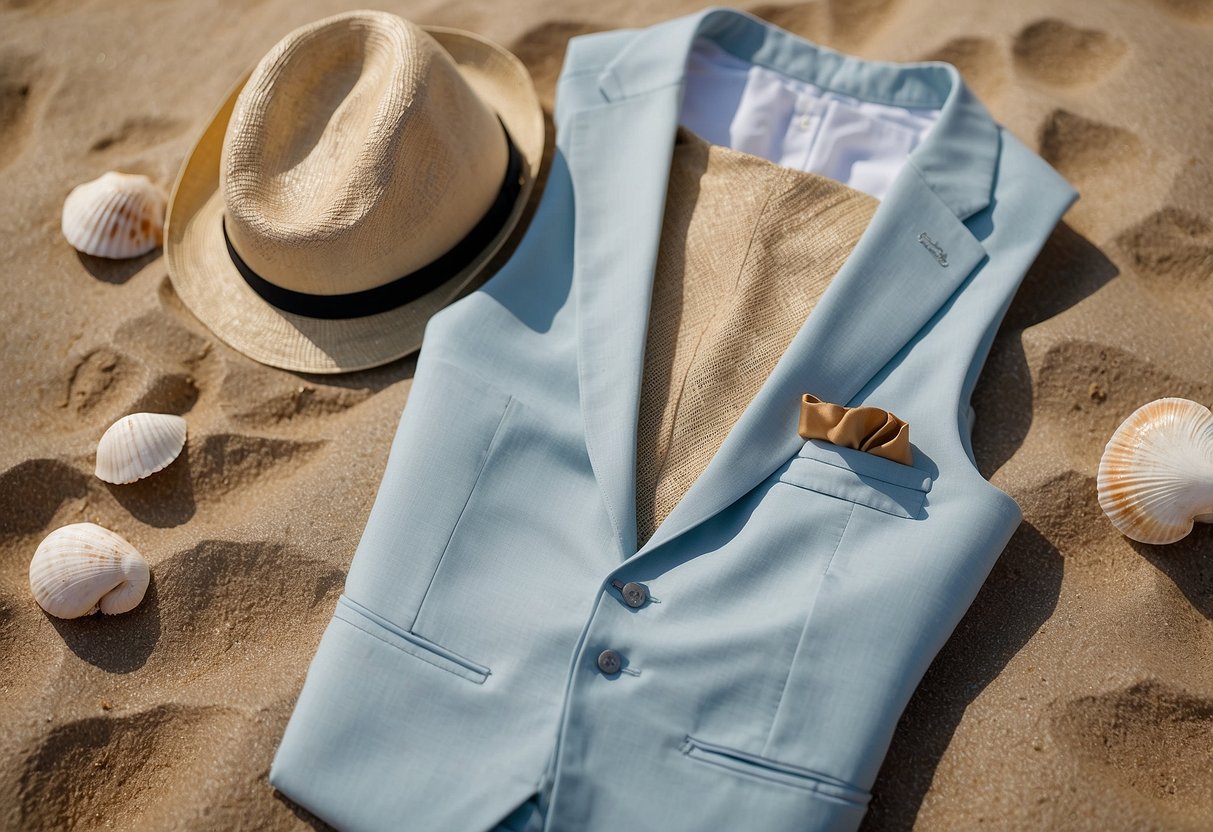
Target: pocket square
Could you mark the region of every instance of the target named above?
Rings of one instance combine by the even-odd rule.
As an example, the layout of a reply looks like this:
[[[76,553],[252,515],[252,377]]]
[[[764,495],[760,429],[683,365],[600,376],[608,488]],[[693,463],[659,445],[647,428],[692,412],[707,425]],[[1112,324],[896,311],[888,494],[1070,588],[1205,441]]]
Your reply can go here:
[[[909,442],[909,425],[887,411],[874,407],[847,408],[833,403],[824,402],[807,393],[802,396],[799,426],[799,434],[802,438],[823,440],[841,446],[856,449],[906,465],[912,465],[912,454]]]

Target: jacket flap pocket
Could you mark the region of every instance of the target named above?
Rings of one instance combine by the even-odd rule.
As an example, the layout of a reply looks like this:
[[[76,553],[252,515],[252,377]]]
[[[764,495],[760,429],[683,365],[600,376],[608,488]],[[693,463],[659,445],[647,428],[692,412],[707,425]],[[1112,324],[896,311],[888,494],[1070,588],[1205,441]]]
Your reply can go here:
[[[491,673],[489,668],[472,661],[428,640],[395,625],[362,605],[343,595],[339,599],[334,614],[335,618],[375,638],[436,667],[479,684],[483,683]]]
[[[780,478],[782,482],[867,506],[892,515],[913,519],[920,517],[927,493],[931,489],[932,478],[922,470],[854,449],[841,447],[819,440],[808,440]]]

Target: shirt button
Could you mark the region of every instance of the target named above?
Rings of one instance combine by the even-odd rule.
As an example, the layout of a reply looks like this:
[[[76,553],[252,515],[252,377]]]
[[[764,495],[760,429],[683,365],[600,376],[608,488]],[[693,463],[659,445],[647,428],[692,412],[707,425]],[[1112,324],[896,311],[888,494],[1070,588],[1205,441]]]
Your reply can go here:
[[[620,655],[617,651],[610,649],[605,649],[597,656],[597,666],[602,673],[608,675],[612,675],[620,671],[622,664],[622,659]]]
[[[636,608],[643,606],[648,599],[647,589],[641,584],[634,582],[629,582],[623,586],[620,591],[625,602],[629,607]]]
[[[807,115],[801,115],[796,121],[796,125],[803,131],[809,130],[812,126],[813,122],[811,117]]]

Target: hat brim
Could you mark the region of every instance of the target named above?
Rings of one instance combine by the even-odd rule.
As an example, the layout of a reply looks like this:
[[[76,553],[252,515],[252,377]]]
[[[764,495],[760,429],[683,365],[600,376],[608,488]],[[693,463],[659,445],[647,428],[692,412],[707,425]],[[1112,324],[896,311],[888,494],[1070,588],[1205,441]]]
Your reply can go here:
[[[210,122],[183,165],[170,198],[165,233],[165,255],[170,279],[179,298],[214,334],[236,350],[262,363],[296,372],[335,373],[371,368],[410,354],[419,348],[428,318],[453,301],[501,249],[515,231],[538,174],[544,150],[545,133],[542,110],[527,70],[515,56],[493,43],[466,31],[422,26],[450,54],[462,76],[503,121],[523,160],[524,181],[512,210],[500,232],[464,269],[435,289],[395,309],[361,318],[328,320],[304,317],[279,310],[256,293],[240,274],[227,252],[222,226],[224,205],[219,185],[221,151],[228,122],[248,75],[237,84]]]

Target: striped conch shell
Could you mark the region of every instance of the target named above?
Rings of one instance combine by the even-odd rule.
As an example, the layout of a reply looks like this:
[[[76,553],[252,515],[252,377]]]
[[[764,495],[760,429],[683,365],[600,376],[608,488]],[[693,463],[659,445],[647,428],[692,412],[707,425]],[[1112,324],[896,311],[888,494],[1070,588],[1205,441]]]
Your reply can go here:
[[[1191,532],[1194,522],[1213,522],[1213,412],[1201,404],[1181,398],[1164,398],[1139,407],[1115,432],[1107,444],[1099,467],[1097,485],[1100,505],[1116,527],[1129,538],[1143,543],[1162,544],[1178,541]]]
[[[186,438],[186,420],[177,415],[148,413],[134,413],[119,419],[103,435],[97,447],[95,473],[98,478],[113,484],[131,483],[163,469],[174,461],[184,446]]]
[[[150,571],[147,561],[130,543],[115,533],[92,523],[76,523],[56,529],[41,542],[30,563],[29,573],[30,588],[37,603],[52,616],[68,619],[89,615],[99,610],[106,614],[124,613],[136,607],[142,601],[150,581]]]
[[[107,172],[97,179],[78,186],[71,191],[64,202],[61,227],[65,238],[76,249],[89,255],[117,259],[137,257],[161,245],[167,201],[162,191],[143,175]]]

